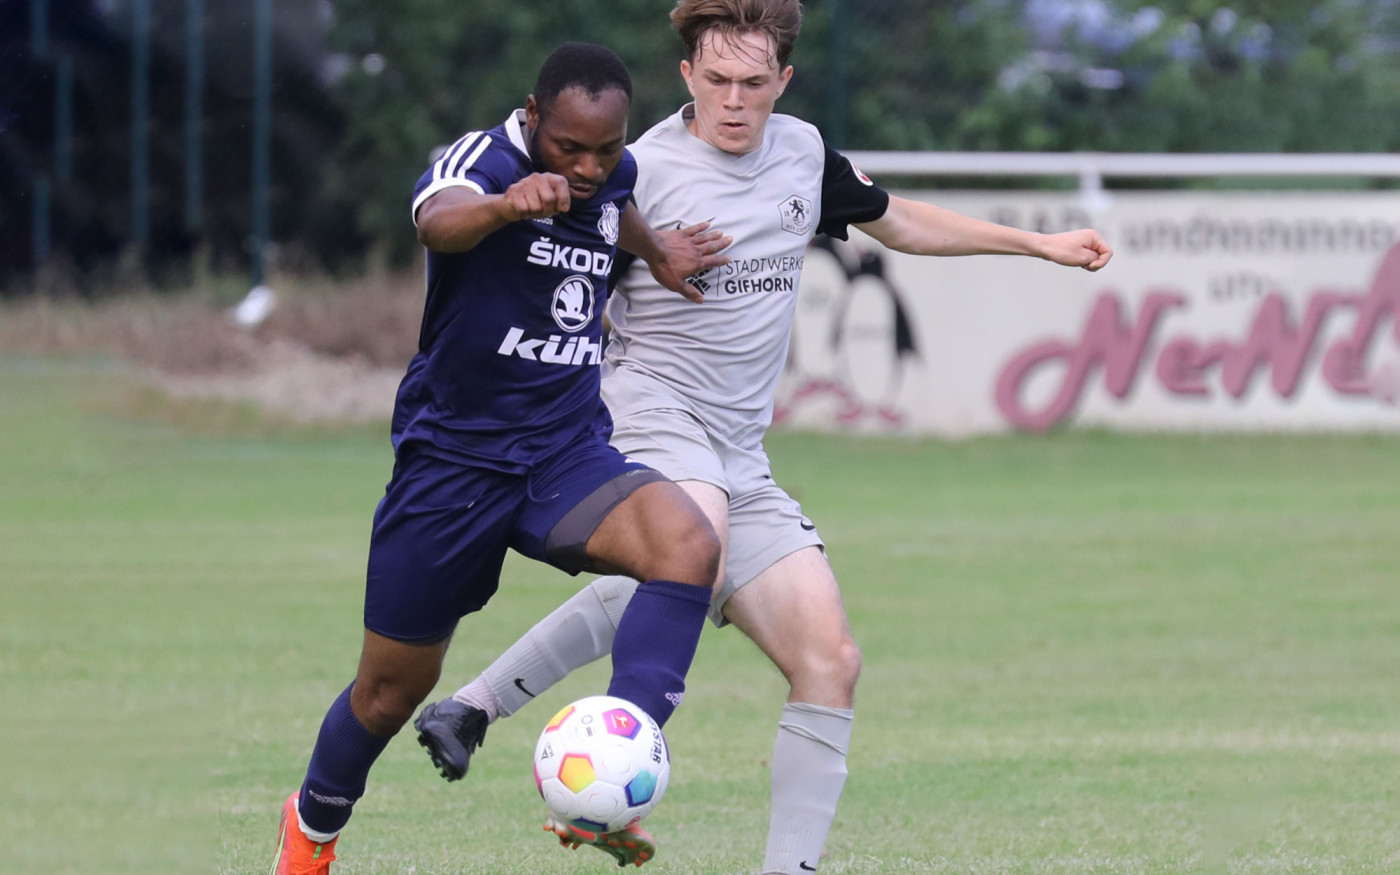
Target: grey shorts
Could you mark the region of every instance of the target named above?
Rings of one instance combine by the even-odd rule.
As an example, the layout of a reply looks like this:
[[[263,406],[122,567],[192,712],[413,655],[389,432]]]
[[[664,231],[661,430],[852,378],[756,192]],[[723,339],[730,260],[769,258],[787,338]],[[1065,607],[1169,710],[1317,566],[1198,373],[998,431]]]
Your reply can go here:
[[[761,448],[741,448],[708,431],[692,413],[678,409],[652,409],[617,417],[611,444],[633,461],[643,463],[675,481],[696,480],[717,486],[729,495],[728,539],[725,578],[713,597],[709,618],[719,627],[726,624],[721,611],[730,596],[783,557],[809,546],[825,547],[813,523],[803,515],[800,505],[773,481],[767,456]]]

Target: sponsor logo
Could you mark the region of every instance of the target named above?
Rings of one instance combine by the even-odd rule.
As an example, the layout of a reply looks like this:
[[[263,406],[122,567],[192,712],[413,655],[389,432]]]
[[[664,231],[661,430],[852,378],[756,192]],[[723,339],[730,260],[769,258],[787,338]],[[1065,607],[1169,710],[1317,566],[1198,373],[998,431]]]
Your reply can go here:
[[[561,335],[551,335],[546,339],[526,338],[524,329],[512,326],[498,348],[498,354],[506,356],[518,356],[526,360],[565,365],[598,365],[601,360],[602,346],[600,341],[593,341],[586,337],[569,337],[566,343]]]
[[[1279,399],[1294,399],[1313,378],[1339,397],[1369,397],[1390,405],[1400,398],[1400,362],[1392,357],[1397,345],[1384,343],[1387,336],[1399,340],[1400,310],[1400,245],[1386,255],[1369,291],[1364,294],[1345,293],[1325,286],[1311,291],[1297,314],[1288,296],[1260,283],[1252,318],[1236,337],[1202,336],[1183,331],[1159,338],[1171,314],[1191,308],[1192,301],[1184,289],[1160,288],[1143,295],[1134,316],[1131,299],[1110,290],[1097,297],[1077,338],[1047,338],[1023,349],[1005,364],[996,382],[996,403],[1006,420],[1019,429],[1042,431],[1070,417],[1100,371],[1106,392],[1123,400],[1145,383],[1154,382],[1170,396],[1201,399],[1225,396],[1238,400],[1270,391]],[[1042,375],[1056,394],[1038,401],[1027,399],[1027,386]],[[1347,315],[1351,324],[1327,330]]]
[[[804,260],[804,256],[776,256],[738,259],[715,270],[716,280],[705,287],[717,286],[721,294],[731,296],[758,293],[796,293]]]
[[[308,788],[308,794],[318,802],[322,804],[334,807],[348,807],[353,805],[353,800],[344,797],[336,796],[327,796],[316,792],[315,790]]]
[[[816,867],[811,866],[804,860],[799,863],[799,868],[805,871],[809,871],[816,872]]]
[[[531,698],[535,697],[535,694],[529,691],[524,684],[524,678],[520,677],[514,678],[514,685],[523,693]]]
[[[538,224],[549,226],[553,226],[553,221],[552,217],[543,217],[531,220]]]
[[[555,322],[562,329],[570,333],[577,332],[587,326],[593,317],[594,297],[594,288],[590,279],[582,275],[571,275],[561,282],[554,291],[551,311]]]
[[[607,277],[613,261],[611,254],[595,252],[581,248],[556,244],[550,237],[542,237],[530,245],[527,259],[529,263]]]
[[[712,285],[710,281],[706,278],[712,271],[709,270],[695,273],[686,280],[704,295],[708,295]]]
[[[721,289],[725,295],[740,295],[758,293],[787,292],[796,292],[797,280],[795,276],[788,276],[776,277],[768,276],[766,277],[744,277],[726,280],[721,285]]]
[[[683,697],[683,692],[665,692],[665,697],[674,707],[679,707]]]
[[[812,202],[798,195],[794,194],[785,199],[778,207],[781,219],[781,226],[785,231],[799,235],[805,234],[812,226],[815,217]]]
[[[816,527],[811,521],[804,517],[800,522],[800,527],[806,531],[815,531]]]
[[[619,235],[620,215],[616,206],[611,202],[605,202],[602,207],[602,213],[597,226],[599,231],[609,245],[616,244]]]

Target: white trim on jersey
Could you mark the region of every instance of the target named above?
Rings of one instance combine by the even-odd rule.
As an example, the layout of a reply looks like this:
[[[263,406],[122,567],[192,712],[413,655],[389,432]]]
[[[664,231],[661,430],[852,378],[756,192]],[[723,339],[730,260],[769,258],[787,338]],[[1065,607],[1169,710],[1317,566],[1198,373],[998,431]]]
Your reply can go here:
[[[480,184],[462,176],[469,170],[492,143],[490,136],[485,131],[473,131],[463,136],[445,151],[433,165],[433,180],[415,198],[411,207],[411,216],[416,228],[418,210],[428,198],[447,188],[462,186],[473,190],[480,194],[486,194]],[[529,151],[524,138],[526,116],[524,109],[517,109],[504,121],[503,126],[511,143],[528,158]]]
[[[475,162],[491,143],[490,137],[483,136],[480,143],[465,157],[460,160],[453,166],[451,171],[453,176],[459,176],[473,166]]]
[[[441,155],[434,166],[434,180],[439,180],[448,175],[448,168],[455,158],[470,148],[475,141],[483,136],[483,131],[474,131],[467,134],[458,140]]]
[[[454,187],[466,187],[480,194],[485,194],[484,189],[476,182],[468,179],[450,177],[433,181],[420,192],[413,202],[411,209],[411,217],[416,228],[417,226],[417,213],[422,204],[429,198],[443,190]]]
[[[530,155],[528,146],[524,138],[524,132],[526,124],[526,115],[524,109],[518,109],[513,111],[504,122],[504,128],[512,144],[523,154],[528,158]]]

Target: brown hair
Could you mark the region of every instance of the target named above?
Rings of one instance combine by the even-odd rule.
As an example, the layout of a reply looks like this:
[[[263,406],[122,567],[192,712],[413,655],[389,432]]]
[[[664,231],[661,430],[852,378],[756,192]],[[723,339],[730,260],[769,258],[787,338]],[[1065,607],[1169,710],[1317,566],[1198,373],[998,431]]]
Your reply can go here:
[[[678,32],[686,47],[688,59],[694,60],[698,55],[703,34],[714,30],[719,38],[730,39],[748,33],[767,35],[772,40],[779,69],[785,68],[801,27],[802,9],[800,0],[679,0],[670,14],[673,28]]]

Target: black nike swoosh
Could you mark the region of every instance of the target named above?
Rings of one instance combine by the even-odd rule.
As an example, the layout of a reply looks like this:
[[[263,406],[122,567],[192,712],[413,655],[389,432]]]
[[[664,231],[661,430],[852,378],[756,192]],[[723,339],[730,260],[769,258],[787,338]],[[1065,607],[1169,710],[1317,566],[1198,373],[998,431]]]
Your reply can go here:
[[[806,861],[801,861],[799,864],[799,868],[806,871],[811,871],[815,872],[817,868],[807,865]]]
[[[528,690],[523,683],[524,679],[518,676],[514,681],[515,686],[521,691],[532,698],[536,695]]]
[[[815,525],[805,520],[800,523],[800,527],[804,530],[809,531],[814,531],[816,527]]]

